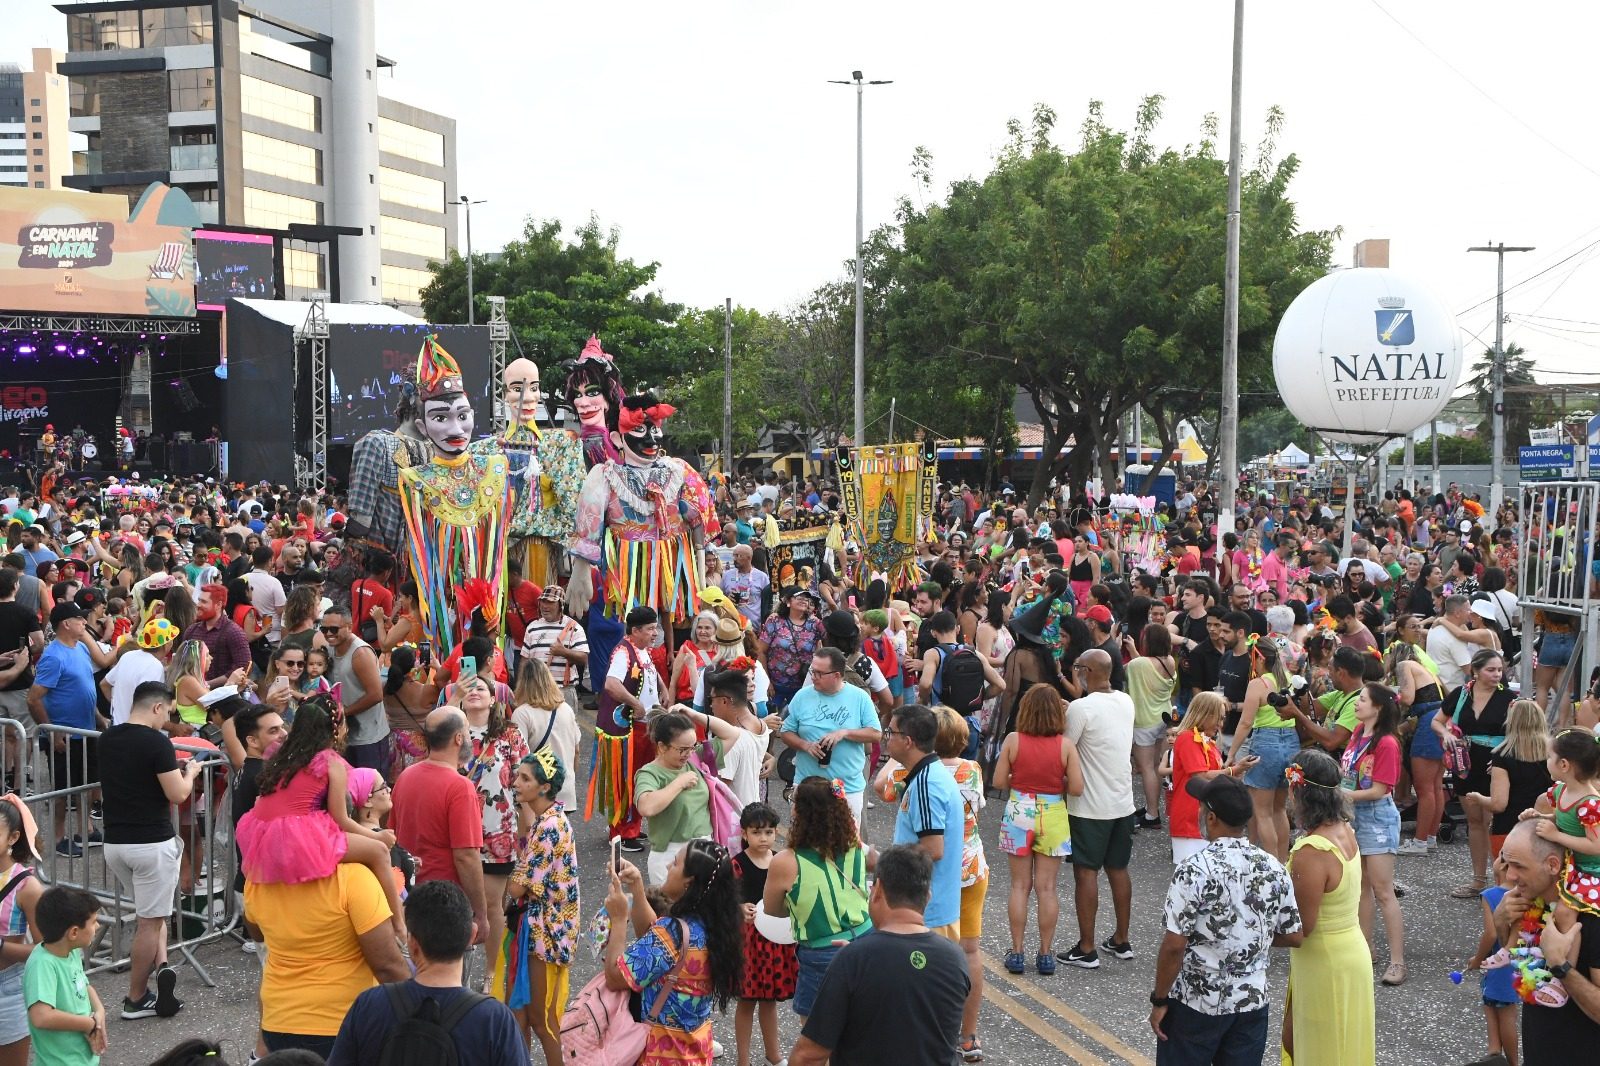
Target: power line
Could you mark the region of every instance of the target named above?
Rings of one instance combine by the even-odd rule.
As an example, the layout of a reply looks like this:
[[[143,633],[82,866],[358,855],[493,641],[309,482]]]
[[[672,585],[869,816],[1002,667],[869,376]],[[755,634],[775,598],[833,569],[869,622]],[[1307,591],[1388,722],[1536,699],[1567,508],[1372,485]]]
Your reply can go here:
[[[1506,285],[1503,291],[1485,298],[1457,313],[1463,315],[1494,301],[1505,293],[1529,283],[1590,250],[1600,245],[1599,237],[1570,254],[1529,276]]]
[[[1566,158],[1595,177],[1600,178],[1600,171],[1576,156],[1523,119],[1458,68],[1386,9],[1376,0],[1371,0],[1372,4],[1386,17],[1459,78],[1527,131]]]

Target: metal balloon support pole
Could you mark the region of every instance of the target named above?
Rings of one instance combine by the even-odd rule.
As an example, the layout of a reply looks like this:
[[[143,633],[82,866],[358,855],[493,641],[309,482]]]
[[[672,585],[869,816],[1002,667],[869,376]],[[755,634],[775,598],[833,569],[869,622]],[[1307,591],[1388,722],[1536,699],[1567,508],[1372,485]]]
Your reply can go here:
[[[1343,533],[1341,549],[1341,564],[1348,560],[1352,553],[1356,513],[1356,479],[1358,469],[1376,461],[1382,450],[1392,438],[1388,436],[1376,442],[1357,443],[1332,440],[1316,427],[1308,427],[1327,452],[1339,460],[1344,469],[1346,484],[1346,497],[1343,516]],[[1354,457],[1347,461],[1342,457],[1347,450]],[[1333,481],[1330,477],[1330,498]]]

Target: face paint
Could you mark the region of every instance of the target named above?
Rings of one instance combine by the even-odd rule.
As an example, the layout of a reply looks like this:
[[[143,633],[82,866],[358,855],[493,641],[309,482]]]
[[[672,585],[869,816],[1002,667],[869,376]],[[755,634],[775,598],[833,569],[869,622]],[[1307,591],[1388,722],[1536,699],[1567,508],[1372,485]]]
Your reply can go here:
[[[467,396],[459,395],[454,397],[426,401],[418,428],[430,442],[438,455],[445,457],[453,457],[465,451],[472,438],[476,418]]]
[[[637,428],[622,435],[626,457],[631,465],[645,465],[653,461],[658,456],[663,435],[661,427],[647,418]]]
[[[585,384],[579,391],[573,402],[580,424],[594,429],[604,429],[609,403],[602,386],[595,384]]]

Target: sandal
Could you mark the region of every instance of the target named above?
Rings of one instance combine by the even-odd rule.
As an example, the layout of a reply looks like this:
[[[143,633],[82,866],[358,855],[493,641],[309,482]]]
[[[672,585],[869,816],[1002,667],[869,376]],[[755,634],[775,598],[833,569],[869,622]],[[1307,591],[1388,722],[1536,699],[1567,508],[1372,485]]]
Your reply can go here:
[[[1402,985],[1406,979],[1407,973],[1405,964],[1401,962],[1391,962],[1381,979],[1381,983],[1386,986],[1395,987]]]
[[[982,1049],[975,1034],[965,1038],[959,1043],[958,1047],[963,1063],[977,1063],[983,1061]]]
[[[1484,877],[1474,877],[1471,882],[1458,886],[1450,891],[1449,896],[1456,899],[1477,899],[1488,885],[1488,879]]]

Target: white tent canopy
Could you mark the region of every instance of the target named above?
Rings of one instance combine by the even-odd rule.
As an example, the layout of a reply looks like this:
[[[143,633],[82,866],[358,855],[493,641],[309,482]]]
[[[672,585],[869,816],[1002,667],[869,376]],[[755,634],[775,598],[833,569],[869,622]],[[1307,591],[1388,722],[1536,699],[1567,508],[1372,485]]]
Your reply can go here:
[[[1298,466],[1308,464],[1311,458],[1309,454],[1291,442],[1287,445],[1277,454],[1276,461],[1282,465]]]

